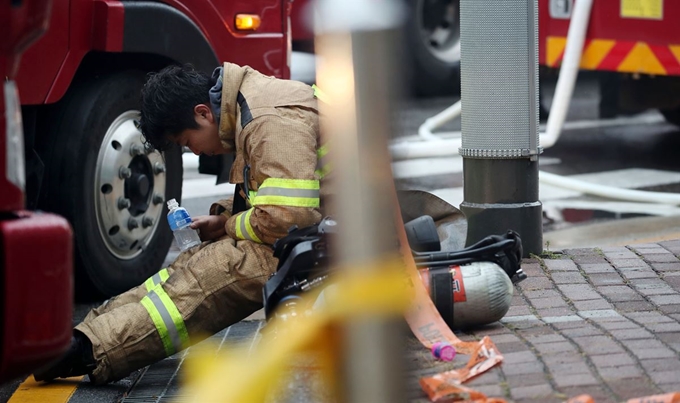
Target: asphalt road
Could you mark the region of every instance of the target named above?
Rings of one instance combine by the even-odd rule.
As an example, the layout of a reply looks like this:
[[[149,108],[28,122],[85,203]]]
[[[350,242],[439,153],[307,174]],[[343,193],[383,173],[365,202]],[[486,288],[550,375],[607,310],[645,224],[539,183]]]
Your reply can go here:
[[[605,124],[598,120],[597,109],[599,93],[596,83],[590,78],[579,81],[568,117],[569,122],[581,122],[580,128],[566,129],[556,145],[546,150],[540,157],[540,169],[549,172],[576,177],[590,182],[644,189],[680,192],[680,160],[676,157],[680,146],[680,130],[664,122],[658,113],[650,112],[641,116],[623,117]],[[584,241],[584,233],[591,233],[606,224],[615,228],[601,232],[597,238],[586,240],[591,243],[614,244],[620,240],[611,235],[625,233],[634,239],[662,235],[680,238],[678,222],[679,209],[607,200],[561,189],[541,187],[541,199],[544,204],[544,237],[552,242],[553,247],[562,245],[573,246]],[[462,164],[458,156],[396,162],[393,167],[398,187],[431,191],[455,205],[462,201]],[[211,202],[220,197],[230,195],[232,191],[230,186],[213,187],[214,177],[197,174],[195,157],[186,154],[183,204],[191,215],[206,214]],[[452,98],[412,99],[399,103],[395,119],[394,141],[412,138],[423,121],[454,103],[458,99]],[[97,388],[83,383],[70,402],[118,402],[133,384],[139,372],[107,387]],[[7,402],[22,378],[0,385],[0,402]],[[543,106],[550,107],[554,83],[546,80],[543,84]],[[74,316],[76,322],[80,321],[93,304],[76,306]],[[442,126],[441,131],[461,130],[459,120]],[[177,254],[176,248],[172,248],[168,256],[168,262]]]

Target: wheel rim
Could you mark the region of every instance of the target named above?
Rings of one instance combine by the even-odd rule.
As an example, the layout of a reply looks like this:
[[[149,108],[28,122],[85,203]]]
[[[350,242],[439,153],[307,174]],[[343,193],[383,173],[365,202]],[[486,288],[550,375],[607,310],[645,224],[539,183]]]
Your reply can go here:
[[[417,21],[421,40],[431,55],[440,61],[449,64],[460,62],[460,33],[459,29],[460,21],[459,16],[460,4],[459,0],[418,0],[416,10],[416,21]],[[428,7],[436,7],[436,9],[443,9],[443,12],[429,12]]]
[[[131,110],[120,115],[110,125],[102,142],[98,154],[95,178],[94,200],[99,232],[108,250],[119,259],[127,260],[135,258],[145,251],[158,229],[165,199],[166,178],[164,158],[162,154],[145,146],[142,135],[134,124],[134,120],[139,118],[139,111]]]

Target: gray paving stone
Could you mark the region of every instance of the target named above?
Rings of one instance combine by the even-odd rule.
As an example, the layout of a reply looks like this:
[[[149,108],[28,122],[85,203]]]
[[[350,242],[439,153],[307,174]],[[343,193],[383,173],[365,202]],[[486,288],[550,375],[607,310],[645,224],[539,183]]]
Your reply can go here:
[[[653,372],[649,374],[650,378],[657,384],[668,383],[680,383],[680,374],[676,371],[662,371],[660,372]]]
[[[659,272],[675,272],[680,271],[680,262],[676,262],[674,263],[651,263],[653,269]]]
[[[611,335],[618,340],[648,339],[653,337],[652,333],[642,328],[638,328],[632,329],[624,329],[610,330]]]
[[[600,295],[594,291],[590,285],[584,284],[578,284],[576,285],[558,285],[558,288],[564,293],[566,297],[573,301],[582,300],[591,300],[600,298]]]
[[[624,247],[622,247],[615,250],[613,250],[603,249],[603,252],[607,258],[612,259],[633,258],[637,258],[636,254],[630,250]]]
[[[621,274],[626,280],[631,281],[635,279],[644,278],[658,278],[658,274],[650,268],[632,268],[630,269],[621,269],[620,272]]]
[[[574,301],[573,302],[575,308],[580,311],[584,311],[604,309],[612,309],[613,307],[610,303],[603,298],[599,298],[594,300]]]
[[[539,353],[544,354],[553,354],[558,353],[571,354],[576,353],[576,349],[570,342],[566,342],[547,343],[535,344],[534,347]]]
[[[674,322],[673,319],[665,315],[663,315],[655,311],[642,311],[638,312],[625,313],[625,316],[635,321],[643,324],[654,323]]]
[[[565,337],[559,334],[549,334],[545,335],[541,335],[527,336],[526,341],[532,344],[551,343],[558,342],[562,342],[566,341]]]
[[[537,298],[530,300],[531,304],[536,308],[545,308],[566,307],[568,304],[561,298]]]
[[[620,314],[614,310],[610,309],[601,310],[579,311],[577,314],[582,317],[591,319],[594,318],[611,318],[613,317],[617,318],[621,318]]]
[[[663,253],[654,253],[646,254],[648,253],[643,254],[644,259],[648,262],[653,263],[673,263],[678,261],[676,256],[669,252]]]
[[[680,323],[673,323],[669,322],[667,323],[662,323],[648,324],[644,326],[654,333],[676,332],[680,332]]]
[[[539,290],[534,290],[524,291],[523,293],[526,297],[530,299],[535,298],[562,298],[560,294],[557,290],[553,289],[541,289]]]
[[[541,318],[548,317],[556,317],[572,315],[576,312],[573,309],[565,305],[565,307],[557,308],[547,308],[537,309],[537,313]]]
[[[587,274],[604,273],[614,273],[616,272],[615,268],[608,263],[597,263],[593,264],[583,264],[579,265],[582,270]]]
[[[553,260],[551,259],[547,259],[543,261],[549,272],[569,271],[578,272],[578,269],[576,265],[573,260],[567,259],[557,259]]]
[[[639,258],[615,258],[617,259],[612,259],[610,260],[612,265],[617,269],[631,267],[639,267],[641,263],[641,259]]]
[[[673,295],[653,295],[648,298],[654,303],[658,305],[680,304],[680,295],[675,294]]]
[[[674,355],[673,351],[667,348],[646,348],[642,349],[637,349],[635,350],[631,349],[634,355],[640,359],[659,358],[664,358],[669,357]]]
[[[559,374],[559,376],[563,375],[585,373],[589,372],[589,367],[587,363],[582,359],[575,362],[555,363],[548,365],[548,368],[551,373],[555,375]]]
[[[598,368],[598,371],[602,378],[606,380],[613,379],[638,378],[643,375],[643,371],[635,365],[624,365],[626,366],[608,367]]]
[[[640,327],[634,323],[630,321],[626,320],[619,320],[621,321],[598,322],[599,325],[604,328],[611,333],[611,331],[616,330],[631,330],[640,329]]]
[[[585,284],[587,281],[580,272],[576,271],[577,272],[556,272],[551,274],[552,279],[555,284],[576,284],[581,283]]]
[[[548,384],[540,384],[538,385],[528,386],[515,388],[511,390],[511,394],[514,399],[543,398],[547,397],[554,393],[552,387]]]
[[[608,367],[615,367],[629,365],[635,365],[635,360],[630,356],[626,353],[618,353],[614,354],[604,354],[606,355],[599,354],[590,356],[591,361],[599,368]]]
[[[529,277],[517,285],[522,291],[538,290],[553,289],[554,287],[553,283],[549,279],[545,277]]]
[[[624,279],[617,273],[601,273],[599,274],[590,274],[588,277],[591,283],[596,286],[609,285],[624,285]]]
[[[589,371],[585,373],[566,375],[562,375],[554,378],[555,383],[558,387],[581,386],[594,385],[598,385],[599,383],[592,373]]]
[[[584,344],[580,344],[579,342],[581,350],[588,355],[599,354],[618,354],[623,353],[626,351],[614,341],[605,336],[588,336],[591,337],[606,337],[607,340],[600,341],[596,342],[589,342]]]

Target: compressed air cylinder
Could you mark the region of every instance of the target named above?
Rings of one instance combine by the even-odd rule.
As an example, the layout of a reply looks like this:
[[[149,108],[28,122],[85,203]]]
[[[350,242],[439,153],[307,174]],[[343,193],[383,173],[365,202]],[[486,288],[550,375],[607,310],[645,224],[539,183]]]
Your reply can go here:
[[[421,278],[439,312],[446,323],[453,329],[461,329],[484,325],[500,320],[507,312],[510,306],[513,293],[513,287],[509,278],[501,267],[491,262],[476,262],[462,266],[452,265],[424,268],[419,270]]]

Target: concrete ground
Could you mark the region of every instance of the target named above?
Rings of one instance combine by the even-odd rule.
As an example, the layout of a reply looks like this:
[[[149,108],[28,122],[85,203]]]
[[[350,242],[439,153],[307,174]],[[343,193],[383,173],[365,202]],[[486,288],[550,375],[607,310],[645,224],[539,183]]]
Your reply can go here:
[[[466,340],[474,340],[489,335],[505,358],[501,365],[465,384],[492,397],[500,397],[512,402],[561,402],[581,394],[590,394],[597,403],[620,402],[633,398],[676,391],[680,392],[680,239],[661,242],[598,248],[568,249],[524,260],[522,267],[529,277],[516,287],[511,308],[501,321],[461,336]],[[417,385],[417,378],[464,365],[469,356],[457,356],[452,365],[435,362],[420,345],[413,343],[409,352],[411,358],[418,363],[418,369],[410,373],[411,402],[427,402],[427,398]]]

